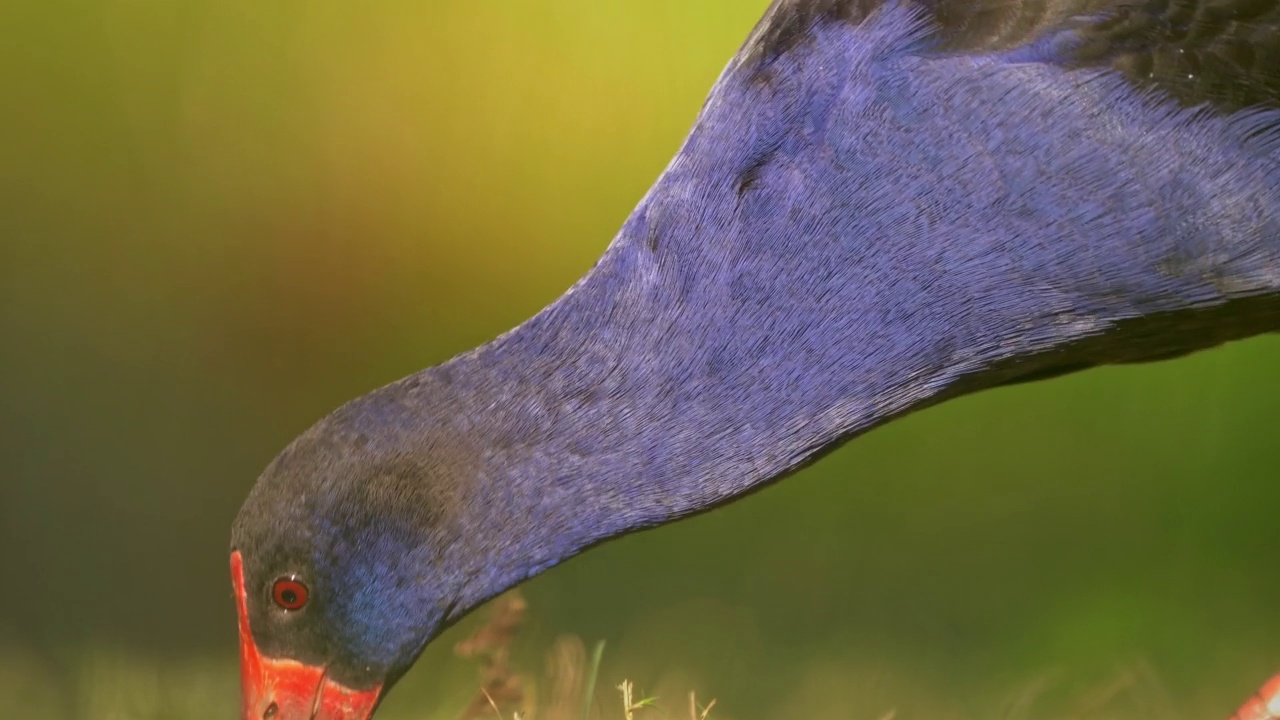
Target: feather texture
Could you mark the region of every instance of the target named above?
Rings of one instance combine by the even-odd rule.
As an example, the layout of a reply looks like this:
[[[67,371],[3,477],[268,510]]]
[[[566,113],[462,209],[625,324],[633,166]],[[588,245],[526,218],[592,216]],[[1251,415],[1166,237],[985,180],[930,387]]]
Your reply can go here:
[[[904,3],[918,8],[927,23],[931,51],[976,54],[1025,50],[1016,57],[1054,63],[1071,68],[1097,67],[1115,70],[1136,87],[1157,89],[1188,105],[1207,104],[1227,112],[1251,105],[1280,105],[1280,0],[917,0]],[[817,25],[835,22],[858,24],[893,2],[884,0],[776,0],[751,37],[746,50],[761,72],[790,49],[810,38]]]

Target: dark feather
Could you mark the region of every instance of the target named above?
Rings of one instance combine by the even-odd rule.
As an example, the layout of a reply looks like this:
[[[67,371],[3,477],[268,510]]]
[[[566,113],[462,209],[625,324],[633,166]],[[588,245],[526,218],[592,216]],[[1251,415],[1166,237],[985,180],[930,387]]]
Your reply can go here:
[[[1073,68],[1110,66],[1136,86],[1164,91],[1185,105],[1207,104],[1226,112],[1253,105],[1280,107],[1280,0],[914,0],[931,26],[932,51],[982,54],[1020,50],[1020,56]],[[891,0],[775,0],[744,48],[759,78],[773,61],[807,39],[815,25],[834,22],[860,23]]]

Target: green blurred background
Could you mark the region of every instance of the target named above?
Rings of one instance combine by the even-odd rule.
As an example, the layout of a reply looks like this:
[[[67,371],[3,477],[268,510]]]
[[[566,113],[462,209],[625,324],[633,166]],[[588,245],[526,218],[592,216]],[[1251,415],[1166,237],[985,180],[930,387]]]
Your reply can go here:
[[[371,3],[234,0],[10,0],[0,3],[0,497],[0,704],[27,718],[233,717],[236,711],[234,618],[227,574],[228,525],[260,469],[293,436],[340,402],[491,338],[533,314],[585,272],[676,149],[713,81],[767,4],[766,0],[399,0]],[[624,676],[661,695],[693,689],[721,699],[713,718],[851,718],[1015,716],[1033,695],[1038,715],[1223,717],[1280,663],[1279,542],[1280,341],[1271,336],[1162,364],[1106,369],[953,401],[866,435],[810,470],[722,511],[601,547],[527,584],[531,626],[520,646],[532,665],[558,632],[608,640],[602,694]],[[387,717],[448,718],[475,688],[475,669],[449,656],[461,629],[438,642],[385,706]]]

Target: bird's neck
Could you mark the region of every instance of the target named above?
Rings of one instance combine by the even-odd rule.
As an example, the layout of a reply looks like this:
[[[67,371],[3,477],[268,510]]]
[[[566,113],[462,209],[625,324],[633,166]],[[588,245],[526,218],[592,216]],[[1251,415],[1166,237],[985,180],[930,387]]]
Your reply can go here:
[[[593,272],[551,308],[495,341],[423,373],[447,385],[467,415],[471,444],[482,457],[475,490],[486,497],[467,506],[485,509],[488,532],[509,542],[491,561],[500,568],[508,560],[514,583],[605,539],[679,519],[721,505],[801,465],[844,435],[861,430],[921,403],[933,392],[914,360],[890,346],[859,360],[836,346],[823,347],[823,328],[799,316],[789,328],[780,309],[763,296],[787,297],[761,285],[747,304],[722,302],[714,296],[730,291],[711,268],[697,271],[664,267],[649,245],[648,221],[641,209]],[[875,361],[887,362],[883,369],[871,370]]]
[[[996,76],[940,62],[913,67],[909,84],[901,64],[880,68],[880,96],[802,82],[825,67],[858,66],[859,44],[820,38],[793,63],[795,78],[778,69],[767,83],[738,83],[730,70],[720,79],[684,146],[590,273],[552,306],[509,334],[388,389],[425,388],[409,411],[436,417],[409,427],[445,423],[452,457],[467,458],[460,472],[467,559],[485,558],[463,607],[541,571],[594,543],[715,507],[796,469],[844,440],[902,414],[967,392],[1099,365],[1169,357],[1280,327],[1280,292],[1275,275],[1280,197],[1257,192],[1255,179],[1280,176],[1272,157],[1215,163],[1185,155],[1203,144],[1242,156],[1243,140],[1208,121],[1188,124],[1177,150],[1158,145],[1146,128],[1167,126],[1136,96],[1103,86],[1098,107],[1120,107],[1134,116],[1121,153],[1102,150],[1082,160],[1072,131],[1041,132],[1034,143],[1010,143],[973,155],[969,144],[936,142],[938,137],[985,137],[992,118],[1019,118],[1032,103],[1021,75]],[[1146,183],[1123,181],[1147,160],[1187,186],[1173,196]],[[1233,198],[1255,218],[1244,231],[1225,209]],[[830,136],[823,130],[838,111],[845,126],[867,129]],[[1094,120],[1065,106],[1062,121],[1088,127]],[[1071,78],[1042,69],[1038,82],[1073,84]],[[1116,213],[1086,212],[1101,195]],[[1033,185],[1020,185],[1026,167],[1042,167]],[[958,82],[968,100],[953,103]]]
[[[1280,327],[1280,294],[1233,298],[1208,306],[1190,303],[1140,315],[1124,300],[1092,313],[1064,310],[1036,289],[1005,280],[996,258],[971,292],[964,277],[892,275],[873,263],[848,262],[833,272],[828,257],[788,257],[754,248],[713,257],[690,251],[664,262],[662,242],[679,243],[680,233],[653,234],[658,209],[646,202],[636,211],[595,270],[555,304],[509,334],[410,379],[443,388],[457,432],[464,434],[473,464],[468,470],[468,529],[461,556],[484,559],[484,570],[469,582],[458,607],[467,608],[604,540],[709,510],[784,476],[847,440],[895,417],[977,390],[1070,372],[1102,364],[1160,359]]]
[[[972,317],[940,283],[931,291],[876,275],[877,268],[850,265],[839,275],[827,271],[832,258],[790,256],[787,248],[719,247],[708,237],[702,250],[693,248],[697,218],[664,218],[659,203],[647,201],[635,212],[595,269],[551,307],[499,339],[405,380],[437,400],[421,406],[424,413],[447,411],[448,434],[466,446],[465,491],[466,533],[458,537],[458,564],[484,559],[483,571],[469,582],[458,607],[467,608],[602,541],[709,510],[788,474],[849,437],[956,392],[959,380],[989,361],[968,342],[980,331]],[[982,382],[997,384],[1002,376],[990,373]]]

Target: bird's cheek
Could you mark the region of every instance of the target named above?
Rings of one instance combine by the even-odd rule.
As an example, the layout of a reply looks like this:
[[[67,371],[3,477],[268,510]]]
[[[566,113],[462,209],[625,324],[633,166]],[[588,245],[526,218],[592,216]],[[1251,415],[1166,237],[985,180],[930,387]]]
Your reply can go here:
[[[241,720],[369,720],[381,696],[382,685],[364,690],[348,688],[328,678],[324,667],[301,663],[295,660],[264,657],[255,642],[249,624],[241,558],[238,552],[231,555],[232,575],[238,609],[239,623],[242,699]]]

